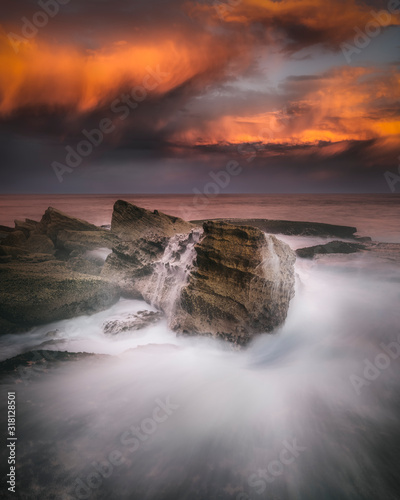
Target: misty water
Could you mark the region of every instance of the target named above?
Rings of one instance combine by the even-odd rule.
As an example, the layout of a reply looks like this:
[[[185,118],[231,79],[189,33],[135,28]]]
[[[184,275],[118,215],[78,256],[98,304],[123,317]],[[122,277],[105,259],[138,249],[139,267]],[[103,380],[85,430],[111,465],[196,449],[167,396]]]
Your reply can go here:
[[[312,261],[296,259],[296,291],[285,323],[273,333],[258,336],[246,348],[237,350],[230,343],[208,338],[175,336],[164,321],[142,330],[109,337],[102,332],[102,323],[139,310],[156,310],[143,301],[121,300],[107,311],[33,328],[31,332],[0,337],[2,360],[30,350],[39,349],[102,354],[94,359],[60,363],[55,368],[44,360],[42,372],[25,370],[16,385],[13,379],[3,385],[1,391],[16,390],[18,405],[18,472],[19,498],[75,498],[153,500],[260,499],[289,500],[399,500],[400,494],[399,464],[400,460],[400,254],[396,244],[380,252],[365,252],[349,255],[326,255]],[[320,238],[276,236],[295,248],[328,241]],[[379,235],[384,237],[385,221],[381,219]]]

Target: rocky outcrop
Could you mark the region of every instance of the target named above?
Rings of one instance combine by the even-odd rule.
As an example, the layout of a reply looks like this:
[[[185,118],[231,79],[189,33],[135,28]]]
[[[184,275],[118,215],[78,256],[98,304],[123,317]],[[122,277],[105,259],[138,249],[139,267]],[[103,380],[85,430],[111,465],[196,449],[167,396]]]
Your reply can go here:
[[[120,200],[115,203],[110,232],[50,207],[39,222],[28,220],[15,222],[15,230],[3,231],[0,247],[0,274],[3,290],[0,308],[0,331],[4,332],[25,330],[35,325],[95,312],[108,307],[116,301],[121,293],[127,297],[142,298],[164,312],[172,329],[182,333],[214,335],[229,339],[238,344],[244,344],[256,333],[271,331],[284,321],[294,289],[293,265],[295,256],[288,246],[271,235],[266,236],[258,227],[209,221],[200,226],[157,211],[150,211]],[[110,334],[141,328],[161,317],[161,313],[144,312],[137,315],[130,315],[125,321],[111,322],[105,326],[105,331]],[[103,266],[104,258],[112,247],[112,251]]]
[[[103,278],[78,273],[70,270],[64,262],[53,261],[30,263],[12,262],[5,264],[0,264],[0,278],[2,288],[0,306],[0,333],[8,333],[14,331],[24,331],[34,326],[72,317],[84,314],[90,314],[109,307],[119,299],[119,287]]]
[[[333,241],[323,245],[319,245],[297,249],[296,252],[297,256],[303,258],[307,259],[311,259],[315,256],[321,254],[348,254],[358,252],[365,249],[366,247],[365,245],[358,243],[347,242],[341,241]]]
[[[150,211],[131,204],[125,201],[119,200],[114,204],[111,227],[112,232],[116,234],[123,239],[127,239],[131,242],[150,235],[152,238],[156,235],[166,237],[170,237],[175,234],[186,233],[194,226],[192,224],[177,217],[171,216],[158,211],[159,210]]]
[[[134,331],[139,330],[156,323],[160,321],[164,316],[160,311],[156,311],[142,310],[144,311],[139,311],[135,314],[127,314],[123,319],[113,320],[108,321],[104,323],[103,328],[104,333],[113,335],[124,332],[130,331]]]
[[[236,224],[237,225],[245,225],[258,228],[269,234],[280,234],[298,236],[309,236],[343,238],[353,238],[355,233],[357,232],[357,228],[349,226],[335,225],[323,223],[294,221],[259,219],[214,219],[214,221],[218,221]],[[205,221],[192,221],[192,223],[198,224]]]
[[[86,221],[72,217],[57,209],[49,207],[45,212],[38,226],[38,231],[41,233],[46,234],[55,244],[57,240],[57,236],[60,231],[70,230],[71,231],[100,231],[100,228]]]
[[[15,220],[15,229],[10,228],[2,233],[3,237],[0,240],[0,262],[5,263],[12,261],[35,263],[49,261],[55,258],[62,261],[68,262],[67,270],[95,276],[100,275],[105,259],[97,259],[89,255],[90,251],[100,251],[106,254],[117,241],[118,237],[110,232],[99,228],[83,220],[72,217],[56,209],[49,207],[39,223],[29,219],[22,220]]]
[[[267,236],[256,228],[228,224],[221,222],[206,222],[203,227],[204,231],[198,242],[193,245],[192,261],[189,266],[190,257],[183,249],[180,253],[182,262],[180,269],[186,269],[186,275],[177,290],[173,277],[176,272],[171,264],[171,259],[165,259],[165,279],[158,268],[156,274],[162,282],[151,301],[166,312],[171,328],[184,334],[204,334],[222,337],[230,340],[237,344],[246,344],[254,334],[271,331],[283,322],[286,317],[290,300],[294,293],[294,253],[288,246],[273,236]]]
[[[113,246],[113,252],[107,259],[102,272],[103,276],[118,281],[126,297],[142,298],[142,291],[146,289],[145,284],[153,273],[155,264],[162,257],[170,238],[177,234],[187,233],[192,230],[193,225],[177,217],[170,216],[156,210],[152,212],[120,200],[115,203],[112,219],[111,231],[119,237]]]

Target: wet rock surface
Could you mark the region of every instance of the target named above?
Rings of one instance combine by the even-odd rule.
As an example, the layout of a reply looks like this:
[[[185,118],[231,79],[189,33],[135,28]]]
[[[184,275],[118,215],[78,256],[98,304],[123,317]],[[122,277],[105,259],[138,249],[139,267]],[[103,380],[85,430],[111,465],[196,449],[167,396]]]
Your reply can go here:
[[[130,331],[134,331],[139,330],[151,325],[155,324],[165,317],[162,312],[156,311],[142,310],[144,311],[139,311],[135,314],[129,314],[121,320],[122,319],[108,321],[103,324],[103,330],[105,334],[115,335],[123,332]]]

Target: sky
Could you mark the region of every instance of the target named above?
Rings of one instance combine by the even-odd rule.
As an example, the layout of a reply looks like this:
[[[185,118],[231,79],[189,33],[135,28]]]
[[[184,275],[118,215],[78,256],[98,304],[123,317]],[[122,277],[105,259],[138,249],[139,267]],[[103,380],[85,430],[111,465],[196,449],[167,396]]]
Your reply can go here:
[[[346,193],[369,192],[391,193],[385,173],[400,174],[400,0],[201,0],[2,0],[0,11],[0,125],[1,193],[11,193],[280,193]]]

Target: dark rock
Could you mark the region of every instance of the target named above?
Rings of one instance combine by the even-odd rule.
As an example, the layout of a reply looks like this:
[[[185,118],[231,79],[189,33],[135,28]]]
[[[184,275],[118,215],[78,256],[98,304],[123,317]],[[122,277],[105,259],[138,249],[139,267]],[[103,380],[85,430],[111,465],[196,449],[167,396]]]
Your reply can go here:
[[[3,233],[9,233],[14,232],[15,229],[11,227],[3,225],[0,225],[0,232]]]
[[[28,238],[31,232],[36,230],[40,223],[29,219],[25,219],[25,221],[16,220],[14,221],[15,225],[15,230],[19,231],[18,230],[23,232],[27,238]]]
[[[349,238],[353,238],[357,230],[355,227],[328,224],[324,223],[277,220],[259,219],[212,219],[215,221],[223,221],[237,225],[245,225],[258,228],[267,233],[272,234],[279,234],[301,236],[315,236],[326,237]],[[190,221],[197,225],[204,222],[204,220],[197,221]]]
[[[366,248],[364,245],[357,243],[338,241],[333,241],[326,244],[303,248],[296,250],[297,257],[312,259],[315,255],[322,254],[328,254],[337,253],[348,254],[357,252]]]
[[[0,377],[12,375],[23,381],[27,381],[47,373],[48,369],[56,366],[61,363],[70,362],[75,362],[80,360],[91,361],[95,361],[107,358],[110,356],[82,352],[74,353],[65,351],[43,350],[33,350],[0,362]]]
[[[0,255],[0,263],[7,263],[11,261],[12,259],[11,255]]]
[[[86,221],[72,217],[50,206],[46,211],[41,220],[38,229],[41,233],[46,234],[55,244],[56,242],[58,233],[63,230],[78,231],[100,231],[101,229],[94,225]]]
[[[114,335],[122,332],[139,330],[156,323],[163,319],[164,315],[160,312],[155,312],[147,310],[143,310],[135,314],[127,314],[123,320],[114,320],[108,321],[103,324],[103,330],[105,334],[109,334]]]
[[[372,242],[372,238],[371,237],[367,237],[355,236],[354,239],[359,242],[363,243],[367,243]]]
[[[14,262],[0,265],[0,278],[2,286],[2,299],[0,303],[0,319],[4,320],[5,324],[13,324],[8,331],[6,327],[2,327],[2,333],[15,330],[24,331],[34,326],[72,317],[84,314],[90,314],[108,308],[119,299],[119,290],[118,286],[101,277],[82,274],[70,270],[64,262],[51,261],[38,263]]]
[[[26,243],[27,239],[25,235],[22,231],[14,231],[10,233],[9,233],[7,237],[1,240],[1,244],[6,246],[17,247],[24,247]]]

